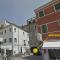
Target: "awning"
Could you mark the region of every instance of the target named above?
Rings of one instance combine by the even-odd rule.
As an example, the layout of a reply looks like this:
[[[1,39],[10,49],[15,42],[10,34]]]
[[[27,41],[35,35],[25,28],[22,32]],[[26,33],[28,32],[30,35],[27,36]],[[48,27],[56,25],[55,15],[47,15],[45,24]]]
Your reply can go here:
[[[43,42],[43,44],[42,48],[45,49],[60,49],[60,41],[56,41],[54,42]]]

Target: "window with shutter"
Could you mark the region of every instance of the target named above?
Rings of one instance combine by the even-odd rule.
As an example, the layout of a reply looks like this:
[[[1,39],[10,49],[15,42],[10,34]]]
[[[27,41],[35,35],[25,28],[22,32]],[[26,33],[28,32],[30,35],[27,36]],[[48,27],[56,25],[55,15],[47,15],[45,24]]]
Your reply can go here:
[[[39,15],[40,17],[44,16],[44,14],[42,10],[40,13],[39,11]]]
[[[58,10],[60,10],[60,3],[59,3],[55,5],[55,9]]]
[[[47,25],[42,25],[42,33],[46,33],[47,31]]]

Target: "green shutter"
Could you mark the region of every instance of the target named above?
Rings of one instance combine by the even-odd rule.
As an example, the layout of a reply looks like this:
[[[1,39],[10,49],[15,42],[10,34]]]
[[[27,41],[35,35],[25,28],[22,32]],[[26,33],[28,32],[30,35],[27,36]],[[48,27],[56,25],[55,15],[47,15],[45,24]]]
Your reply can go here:
[[[46,25],[42,25],[42,32],[45,33],[47,32],[47,26]]]
[[[55,5],[55,9],[58,10],[60,10],[60,3],[59,3]]]
[[[40,13],[39,11],[39,15],[40,17],[44,16],[44,14],[42,10]]]

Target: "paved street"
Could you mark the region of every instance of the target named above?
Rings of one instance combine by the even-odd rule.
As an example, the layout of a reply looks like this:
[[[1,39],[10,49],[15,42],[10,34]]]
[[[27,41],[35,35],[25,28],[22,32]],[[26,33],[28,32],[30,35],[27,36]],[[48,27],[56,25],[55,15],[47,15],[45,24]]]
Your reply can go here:
[[[19,57],[15,57],[14,60],[42,60],[42,57],[41,56],[37,56],[31,55],[32,56],[22,57],[24,58]]]
[[[25,57],[22,59],[31,60],[43,60],[41,56],[37,56],[31,55],[32,56]]]
[[[12,60],[42,60],[42,57],[41,56],[37,56],[31,55],[32,56],[22,57],[24,58],[20,57],[16,57],[10,59]],[[0,56],[0,60],[3,60],[1,58]]]

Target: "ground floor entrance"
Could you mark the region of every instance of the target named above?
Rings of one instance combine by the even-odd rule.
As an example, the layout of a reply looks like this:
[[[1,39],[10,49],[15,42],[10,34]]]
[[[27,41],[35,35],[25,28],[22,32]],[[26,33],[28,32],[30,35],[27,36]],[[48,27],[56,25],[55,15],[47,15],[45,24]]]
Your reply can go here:
[[[12,50],[6,50],[6,54],[7,56],[11,56],[12,54]]]
[[[44,42],[42,48],[43,48],[43,52],[44,60],[60,60],[60,40],[56,41],[52,41]],[[45,52],[44,50],[45,48]]]
[[[49,59],[52,60],[52,59],[54,60],[58,59],[56,60],[60,60],[60,49],[48,49]]]

